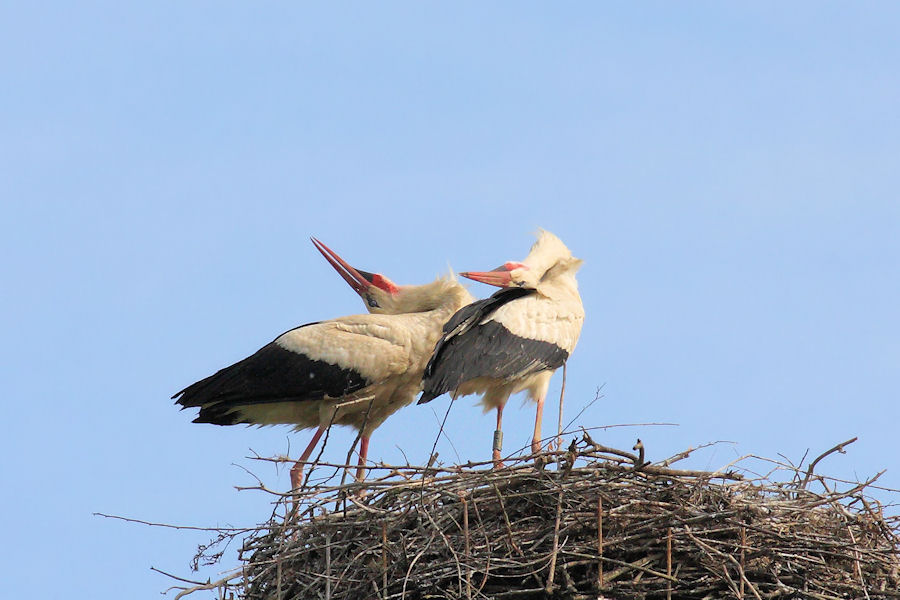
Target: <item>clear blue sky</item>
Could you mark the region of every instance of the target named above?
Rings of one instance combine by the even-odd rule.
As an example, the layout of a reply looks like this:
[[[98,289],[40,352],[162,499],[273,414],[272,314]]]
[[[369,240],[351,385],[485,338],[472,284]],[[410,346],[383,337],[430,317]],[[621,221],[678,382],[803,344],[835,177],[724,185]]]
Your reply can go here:
[[[246,355],[293,325],[363,311],[362,304],[307,242],[315,234],[357,265],[405,283],[423,283],[452,268],[479,270],[525,256],[537,226],[556,232],[586,264],[578,276],[588,318],[568,372],[567,413],[573,415],[604,385],[604,397],[579,420],[584,426],[669,420],[681,426],[614,430],[599,439],[624,448],[642,436],[652,460],[713,439],[735,441],[699,455],[693,466],[717,467],[744,453],[798,459],[858,434],[860,441],[821,467],[834,475],[863,478],[888,467],[883,483],[900,488],[897,442],[900,351],[900,7],[895,3],[596,4],[351,4],[325,10],[291,3],[175,2],[6,3],[0,10],[0,224],[3,414],[2,585],[9,598],[154,597],[170,583],[149,566],[189,576],[188,561],[203,536],[94,518],[95,511],[182,525],[253,524],[269,515],[268,497],[232,488],[253,483],[242,465],[279,490],[288,486],[288,473],[244,459],[252,450],[267,456],[305,446],[310,433],[197,425],[168,398],[180,388]],[[425,461],[447,399],[401,411],[372,437],[372,459]],[[462,460],[488,458],[493,421],[464,400],[452,411],[447,429]],[[512,402],[505,419],[507,449],[528,443],[533,412]],[[325,458],[342,460],[350,434],[333,437]],[[441,459],[455,461],[454,449],[441,445]]]

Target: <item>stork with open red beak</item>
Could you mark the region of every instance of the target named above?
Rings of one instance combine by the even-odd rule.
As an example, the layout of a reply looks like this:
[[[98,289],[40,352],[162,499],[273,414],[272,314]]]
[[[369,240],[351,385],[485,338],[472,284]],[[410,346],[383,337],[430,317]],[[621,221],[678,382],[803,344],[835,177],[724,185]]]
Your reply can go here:
[[[486,411],[496,408],[497,420],[493,449],[494,466],[501,466],[502,432],[502,411],[510,395],[525,389],[537,406],[532,448],[533,453],[540,453],[542,411],[550,380],[555,370],[564,364],[576,346],[584,319],[584,312],[574,273],[582,264],[556,236],[541,230],[526,259],[519,262],[508,262],[492,271],[459,273],[464,277],[503,288],[487,299],[477,301],[459,310],[447,323],[425,370],[420,405],[448,391],[455,396],[482,393],[481,403]]]
[[[472,301],[472,296],[453,277],[440,278],[428,284],[416,286],[398,286],[382,275],[356,269],[318,240],[312,239],[317,248],[364,301],[371,314],[354,315],[300,326],[281,335],[252,355],[189,386],[172,397],[183,407],[200,407],[199,415],[193,422],[221,425],[248,424],[262,425],[289,424],[298,429],[317,428],[313,438],[291,470],[292,490],[301,486],[303,467],[325,430],[333,423],[352,426],[360,432],[358,479],[363,478],[371,433],[393,413],[412,403],[420,390],[423,370],[440,335],[442,326],[458,309]]]

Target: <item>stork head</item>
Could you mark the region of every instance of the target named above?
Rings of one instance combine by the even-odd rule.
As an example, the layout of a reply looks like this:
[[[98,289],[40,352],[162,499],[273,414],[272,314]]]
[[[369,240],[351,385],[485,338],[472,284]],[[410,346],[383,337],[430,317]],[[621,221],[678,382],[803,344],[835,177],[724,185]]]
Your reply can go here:
[[[399,311],[393,310],[402,289],[386,277],[378,273],[372,273],[354,268],[350,265],[336,253],[316,238],[311,238],[312,242],[325,258],[362,299],[370,313],[381,314],[393,314]]]
[[[463,306],[474,301],[473,297],[452,275],[448,277],[440,277],[433,282],[422,285],[397,285],[381,274],[362,271],[351,266],[338,255],[319,240],[311,238],[315,246],[348,284],[358,293],[365,303],[368,311],[377,314],[398,314],[424,312],[440,309],[449,310],[451,314]]]
[[[539,230],[537,240],[533,245],[527,257],[520,262],[507,262],[491,271],[479,272],[461,272],[461,276],[481,282],[500,287],[521,287],[540,291],[561,278],[568,277],[574,282],[574,274],[581,265],[583,261],[572,256],[569,250],[558,237],[547,231]]]

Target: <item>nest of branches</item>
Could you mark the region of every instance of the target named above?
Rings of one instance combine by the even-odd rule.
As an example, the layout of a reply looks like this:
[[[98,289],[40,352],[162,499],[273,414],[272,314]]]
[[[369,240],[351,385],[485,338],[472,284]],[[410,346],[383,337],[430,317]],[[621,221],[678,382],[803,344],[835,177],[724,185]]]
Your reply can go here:
[[[868,495],[877,476],[863,483],[831,481],[812,472],[819,459],[853,441],[839,445],[812,462],[806,472],[794,468],[788,481],[773,482],[771,473],[757,477],[741,470],[709,472],[679,470],[667,466],[691,451],[658,464],[644,464],[642,447],[640,455],[600,446],[586,433],[565,450],[493,471],[483,464],[454,467],[384,467],[366,482],[310,489],[299,497],[297,517],[277,517],[245,538],[241,552],[242,570],[229,585],[247,600],[486,598],[498,599],[697,598],[900,598],[900,523]]]

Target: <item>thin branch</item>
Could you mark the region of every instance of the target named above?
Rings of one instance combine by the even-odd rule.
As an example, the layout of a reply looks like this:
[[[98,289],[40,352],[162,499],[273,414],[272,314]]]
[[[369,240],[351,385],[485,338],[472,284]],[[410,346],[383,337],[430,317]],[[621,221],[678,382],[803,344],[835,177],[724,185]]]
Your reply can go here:
[[[805,489],[814,469],[818,462],[834,452],[845,453],[844,447],[857,441],[859,437],[854,437],[849,440],[838,444],[817,457],[811,462],[804,478],[799,488]]]
[[[185,530],[204,531],[221,533],[226,532],[237,533],[237,534],[255,531],[256,527],[235,528],[231,527],[206,527],[177,525],[147,521],[139,519],[107,514],[98,512],[94,512],[91,516],[96,516],[155,527],[159,527],[180,530]]]

